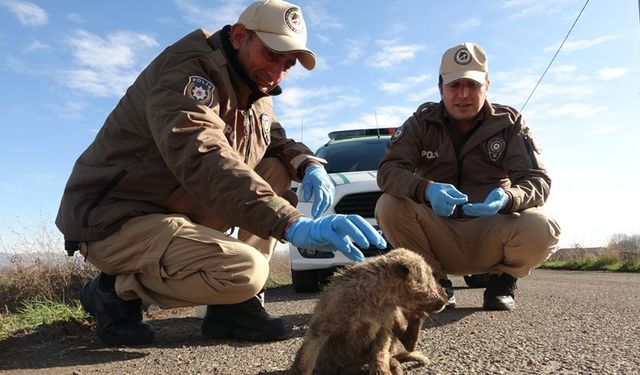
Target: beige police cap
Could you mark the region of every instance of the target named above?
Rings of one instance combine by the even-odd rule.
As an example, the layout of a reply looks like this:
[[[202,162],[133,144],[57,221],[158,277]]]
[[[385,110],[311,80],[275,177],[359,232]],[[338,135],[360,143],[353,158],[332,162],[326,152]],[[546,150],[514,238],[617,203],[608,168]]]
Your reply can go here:
[[[481,84],[484,84],[488,71],[488,59],[483,49],[479,46],[470,42],[465,42],[449,49],[443,54],[439,72],[443,80],[443,84],[448,84],[456,80],[464,78],[471,79]]]
[[[243,24],[247,29],[255,31],[265,45],[274,51],[280,53],[298,53],[298,59],[303,66],[308,70],[312,70],[316,64],[316,59],[314,53],[306,47],[307,37],[307,31],[300,7],[296,5],[280,0],[261,0],[251,4],[243,11],[238,20],[238,23]]]

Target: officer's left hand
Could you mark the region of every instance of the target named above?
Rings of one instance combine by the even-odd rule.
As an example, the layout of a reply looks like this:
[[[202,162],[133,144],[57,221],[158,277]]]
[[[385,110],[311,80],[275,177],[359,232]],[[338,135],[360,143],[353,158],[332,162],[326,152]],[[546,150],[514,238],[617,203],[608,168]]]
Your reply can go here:
[[[363,218],[358,215],[333,214],[316,219],[301,217],[290,224],[285,232],[285,239],[295,246],[310,249],[315,249],[321,251],[333,251],[338,250],[353,261],[364,261],[364,255],[353,243],[363,248],[368,248],[372,245],[382,249],[386,248],[387,244],[385,239]]]
[[[326,211],[332,204],[335,198],[335,187],[331,179],[328,175],[323,166],[313,164],[306,167],[304,176],[302,182],[302,186],[304,193],[304,201],[310,201],[312,194],[314,198],[312,206],[312,216],[316,218]]]
[[[470,203],[463,205],[463,211],[466,215],[470,216],[485,217],[493,215],[497,213],[507,205],[508,201],[508,197],[505,191],[500,187],[493,189],[482,203]]]

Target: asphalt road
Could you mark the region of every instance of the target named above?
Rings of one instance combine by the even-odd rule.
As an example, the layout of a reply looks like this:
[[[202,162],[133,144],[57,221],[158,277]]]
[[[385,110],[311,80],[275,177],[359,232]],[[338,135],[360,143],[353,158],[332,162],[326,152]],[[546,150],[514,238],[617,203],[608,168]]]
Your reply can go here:
[[[570,272],[535,270],[532,275],[519,281],[516,297],[517,309],[511,312],[486,312],[481,310],[482,289],[467,289],[462,278],[453,278],[458,307],[435,315],[422,330],[419,347],[433,362],[430,366],[405,370],[406,374],[640,374],[640,274],[623,274],[592,272]],[[302,340],[317,294],[295,294],[289,286],[267,293],[267,308],[271,313],[287,316],[296,325],[293,337],[282,342],[263,344],[208,340],[199,335],[200,321],[190,316],[192,309],[166,311],[151,318],[150,322],[158,331],[156,343],[152,346],[134,348],[105,348],[97,341],[92,332],[70,330],[67,335],[51,337],[36,334],[0,341],[0,372],[10,374],[285,374]]]

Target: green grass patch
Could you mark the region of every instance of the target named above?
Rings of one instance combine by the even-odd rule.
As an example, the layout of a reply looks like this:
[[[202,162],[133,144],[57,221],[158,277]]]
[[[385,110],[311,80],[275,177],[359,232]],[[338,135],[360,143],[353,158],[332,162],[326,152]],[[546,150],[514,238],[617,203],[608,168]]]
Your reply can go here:
[[[592,257],[584,259],[569,260],[547,261],[541,264],[539,268],[557,270],[569,270],[592,271],[632,272],[640,272],[640,261],[622,261],[616,257],[605,255],[606,256]]]
[[[15,312],[0,313],[0,340],[5,338],[17,332],[29,332],[41,325],[74,319],[79,320],[85,319],[87,315],[77,300],[72,304],[56,302],[42,298],[26,302]]]

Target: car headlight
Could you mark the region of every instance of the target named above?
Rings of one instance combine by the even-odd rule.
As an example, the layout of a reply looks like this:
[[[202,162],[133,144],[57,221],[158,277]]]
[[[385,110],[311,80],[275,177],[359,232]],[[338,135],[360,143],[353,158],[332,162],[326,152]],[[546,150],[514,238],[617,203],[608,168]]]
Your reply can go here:
[[[332,253],[334,252],[320,251],[312,249],[298,248],[298,251],[302,257],[307,258],[333,258],[336,256]]]

